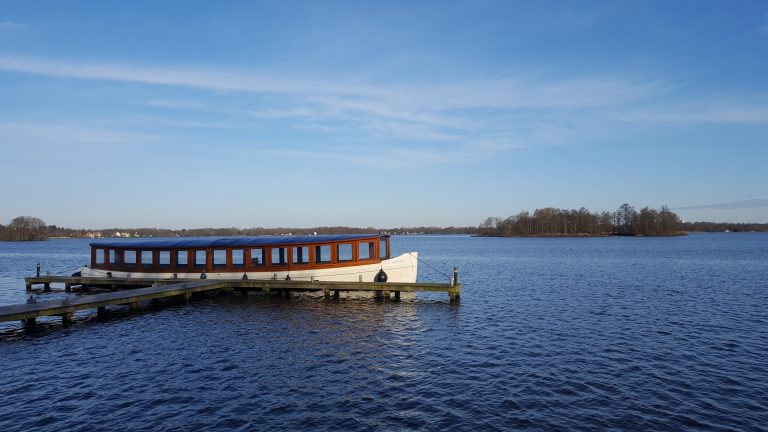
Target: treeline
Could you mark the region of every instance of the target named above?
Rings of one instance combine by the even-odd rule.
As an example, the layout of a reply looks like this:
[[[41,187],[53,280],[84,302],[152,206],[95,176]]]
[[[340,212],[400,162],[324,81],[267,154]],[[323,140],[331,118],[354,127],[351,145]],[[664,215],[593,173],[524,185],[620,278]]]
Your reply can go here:
[[[681,229],[681,219],[664,205],[659,210],[647,207],[637,211],[630,204],[624,204],[614,212],[591,212],[583,207],[578,210],[571,210],[551,208],[537,209],[532,214],[526,211],[504,219],[496,217],[487,218],[478,228],[478,234],[485,236],[590,236],[613,235],[671,236],[685,234]]]
[[[684,222],[681,226],[685,231],[706,232],[768,232],[768,223],[726,223],[704,222]]]
[[[48,237],[48,228],[41,219],[27,216],[21,216],[13,219],[8,226],[0,225],[0,240],[13,241],[28,241],[43,240]]]
[[[306,235],[379,233],[397,235],[438,234],[442,235],[451,234],[473,234],[477,232],[477,227],[436,227],[364,228],[337,226],[333,227],[293,228],[267,228],[257,227],[244,229],[235,227],[225,228],[207,228],[181,229],[177,230],[157,228],[114,228],[95,230],[65,228],[54,225],[46,225],[42,219],[26,216],[14,218],[7,226],[0,224],[0,241],[29,241],[42,240],[53,237],[89,238],[118,237],[155,237],[230,236],[293,235]]]

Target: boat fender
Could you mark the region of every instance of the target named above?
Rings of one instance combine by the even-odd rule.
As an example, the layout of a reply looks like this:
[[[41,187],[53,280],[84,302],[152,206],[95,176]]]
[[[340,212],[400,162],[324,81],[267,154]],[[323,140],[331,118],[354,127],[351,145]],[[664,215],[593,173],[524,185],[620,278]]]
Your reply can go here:
[[[385,273],[382,268],[376,275],[374,279],[375,282],[386,283],[388,279],[388,277],[386,273]]]
[[[207,279],[207,275],[203,272],[202,274],[201,272],[200,279]]]
[[[112,277],[112,272],[107,272],[106,275],[107,273],[107,278],[112,278],[113,276]]]
[[[248,278],[247,274],[244,273],[242,277],[242,280],[248,280]]]

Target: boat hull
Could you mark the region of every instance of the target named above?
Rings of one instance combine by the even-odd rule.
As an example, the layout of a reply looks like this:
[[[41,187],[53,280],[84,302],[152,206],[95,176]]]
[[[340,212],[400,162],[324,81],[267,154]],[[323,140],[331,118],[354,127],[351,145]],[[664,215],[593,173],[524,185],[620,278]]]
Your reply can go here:
[[[244,273],[249,279],[258,280],[280,279],[303,280],[356,282],[354,281],[372,282],[381,269],[387,274],[387,282],[395,282],[416,283],[418,264],[418,252],[410,252],[373,264],[305,270],[246,272],[205,272],[206,279],[223,280],[242,280]],[[174,277],[174,273],[166,272],[138,272],[110,271],[84,267],[80,269],[81,277],[108,277],[107,273],[111,273],[111,277],[120,278],[169,279]],[[176,278],[183,279],[201,279],[201,272],[188,272],[186,273],[176,273]]]

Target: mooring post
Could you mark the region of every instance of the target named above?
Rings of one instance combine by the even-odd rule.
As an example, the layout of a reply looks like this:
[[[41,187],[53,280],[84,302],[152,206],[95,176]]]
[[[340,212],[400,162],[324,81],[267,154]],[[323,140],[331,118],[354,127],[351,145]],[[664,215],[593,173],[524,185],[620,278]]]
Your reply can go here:
[[[330,288],[323,288],[324,298],[327,300],[331,298]]]
[[[105,306],[101,306],[97,308],[97,318],[101,319],[106,318],[107,313],[106,308]]]
[[[44,285],[44,292],[50,292],[50,282],[45,282]]]
[[[23,319],[22,322],[26,331],[28,331],[34,329],[36,325],[36,318],[32,317],[34,318],[31,318]]]
[[[454,267],[453,272],[452,286],[454,286],[458,285],[458,267]]]
[[[28,282],[26,284],[26,291],[28,292],[32,291],[32,284]]]
[[[395,291],[395,301],[400,301],[401,299],[401,292],[399,291]]]
[[[40,273],[41,269],[39,261],[36,266],[36,277],[40,277]]]
[[[334,299],[339,299],[340,297],[340,290],[334,290],[334,294],[333,295]]]
[[[65,292],[71,292],[72,290],[72,285],[69,283],[65,283]]]

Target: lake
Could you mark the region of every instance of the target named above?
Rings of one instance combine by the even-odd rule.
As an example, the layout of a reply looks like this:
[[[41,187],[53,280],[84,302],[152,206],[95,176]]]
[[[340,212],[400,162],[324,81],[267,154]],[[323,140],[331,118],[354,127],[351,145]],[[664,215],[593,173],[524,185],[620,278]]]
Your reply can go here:
[[[55,319],[34,334],[24,335],[18,323],[0,323],[0,430],[151,431],[288,429],[383,430],[421,429],[426,430],[765,430],[768,416],[768,233],[724,233],[665,238],[478,238],[459,236],[409,236],[392,238],[392,254],[415,251],[440,273],[420,263],[418,280],[446,282],[454,266],[459,267],[463,286],[461,303],[449,304],[446,294],[419,294],[416,301],[387,301],[223,296],[201,300],[190,305],[150,309],[97,322],[91,313],[78,313],[75,325],[62,330]],[[89,260],[88,240],[75,239],[25,243],[0,243],[0,305],[26,301],[23,277],[32,275],[38,261],[44,273],[68,274]],[[59,298],[64,293],[50,293],[38,299]]]

